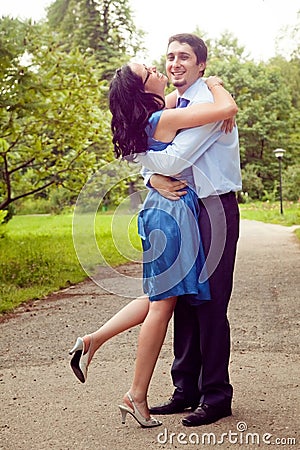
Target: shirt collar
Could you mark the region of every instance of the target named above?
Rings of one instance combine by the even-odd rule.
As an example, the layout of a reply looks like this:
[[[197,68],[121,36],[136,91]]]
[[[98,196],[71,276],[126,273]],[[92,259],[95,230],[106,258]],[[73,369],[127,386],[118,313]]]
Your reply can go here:
[[[204,83],[205,83],[203,79],[202,78],[198,78],[182,95],[179,96],[178,94],[178,97],[181,97],[186,99],[190,101],[193,99],[198,91],[199,87]]]

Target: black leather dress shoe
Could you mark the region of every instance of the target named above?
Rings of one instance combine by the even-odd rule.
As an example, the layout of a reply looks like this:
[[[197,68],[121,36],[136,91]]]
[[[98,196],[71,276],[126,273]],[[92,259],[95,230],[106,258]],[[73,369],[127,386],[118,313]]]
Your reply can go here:
[[[181,400],[176,399],[172,396],[168,401],[160,405],[154,406],[149,409],[150,414],[157,415],[166,415],[170,414],[181,413],[188,409],[194,410],[197,406],[197,404],[191,405],[187,404]]]
[[[203,403],[198,406],[192,414],[188,415],[182,419],[182,424],[188,427],[198,426],[213,423],[222,418],[232,415],[231,406],[228,402],[224,402],[216,405],[210,405]]]

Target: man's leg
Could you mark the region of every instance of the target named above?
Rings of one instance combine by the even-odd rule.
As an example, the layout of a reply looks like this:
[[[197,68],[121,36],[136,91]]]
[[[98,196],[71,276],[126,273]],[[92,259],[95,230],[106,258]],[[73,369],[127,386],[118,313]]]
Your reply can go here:
[[[200,399],[200,394],[198,386],[199,376],[201,364],[201,356],[199,346],[199,332],[198,321],[194,311],[202,306],[196,307],[190,305],[184,296],[178,298],[174,313],[174,354],[175,358],[172,366],[171,373],[175,389],[173,395],[167,402],[150,408],[150,414],[172,414],[182,412],[188,408],[194,409],[198,406]]]
[[[226,242],[219,263],[209,278],[212,300],[204,304],[201,309],[197,308],[200,332],[200,346],[202,358],[202,368],[199,383],[199,388],[202,396],[201,400],[209,404],[215,404],[223,400],[232,400],[232,388],[229,382],[228,368],[230,353],[230,329],[227,317],[227,310],[233,286],[233,276],[236,253],[236,248],[239,235],[239,211],[234,193],[220,197],[221,203],[215,199],[207,200],[200,216],[200,228],[206,255],[211,244],[211,222],[215,228],[214,235],[222,235],[222,230],[218,230],[219,222],[218,217],[220,205],[223,208],[226,220]]]
[[[207,199],[200,215],[200,228],[206,255],[211,245],[211,222],[214,228],[213,232],[214,236],[222,236],[222,229],[218,230],[218,226],[225,225],[218,218],[221,206],[225,214],[226,222],[226,235],[225,245],[219,263],[209,278],[212,300],[199,307],[196,307],[199,326],[200,346],[202,365],[199,378],[200,406],[195,412],[183,420],[183,424],[188,426],[199,425],[212,422],[231,413],[231,403],[233,390],[229,380],[229,374],[228,370],[230,353],[230,329],[227,317],[227,310],[232,290],[236,249],[239,233],[239,213],[236,199],[234,194],[229,194],[220,197],[221,203],[216,199]]]
[[[199,343],[199,331],[198,318],[196,312],[202,306],[193,306],[183,297],[179,297],[174,314],[174,359],[171,371],[172,378],[175,389],[173,398],[183,401],[186,406],[192,406],[196,407],[199,403],[200,399],[199,382],[199,376],[201,368],[201,355]]]

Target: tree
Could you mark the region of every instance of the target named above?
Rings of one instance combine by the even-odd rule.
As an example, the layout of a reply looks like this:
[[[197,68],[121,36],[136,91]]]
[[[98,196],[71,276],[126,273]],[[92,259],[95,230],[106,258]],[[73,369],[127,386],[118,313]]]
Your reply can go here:
[[[281,69],[273,63],[259,63],[249,60],[244,61],[241,57],[241,50],[237,45],[237,52],[234,51],[235,40],[230,40],[230,51],[223,52],[211,58],[208,65],[207,74],[220,74],[227,89],[234,94],[239,109],[237,120],[239,131],[242,169],[246,169],[247,165],[250,164],[249,170],[244,173],[253,178],[254,172],[250,167],[255,167],[255,176],[259,177],[263,184],[263,190],[268,191],[273,190],[277,167],[273,152],[275,148],[282,147],[288,150],[284,164],[290,163],[294,155],[299,154],[299,141],[297,144],[297,135],[299,140],[299,126],[295,119],[299,114],[293,105],[291,89],[287,83]],[[215,49],[212,49],[212,54],[216,55]]]
[[[262,193],[264,187],[261,179],[258,174],[259,170],[259,167],[256,167],[255,164],[247,164],[245,168],[246,169],[242,169],[243,192],[249,200],[254,199],[261,198]]]
[[[45,30],[42,26],[16,20],[5,18],[0,21],[1,54],[2,58],[0,88],[1,95],[0,110],[0,210],[6,208],[18,199],[49,190],[52,186],[61,186],[78,193],[88,176],[98,167],[112,157],[110,138],[110,123],[108,111],[99,107],[106,97],[107,88],[105,82],[101,82],[102,74],[100,70],[95,69],[95,62],[93,58],[76,50],[66,53],[63,46],[53,41],[52,37],[45,34]],[[97,147],[98,157],[94,152]]]
[[[49,27],[57,32],[64,43],[66,43],[69,49],[76,47],[82,52],[92,52],[95,56],[97,60],[102,66],[107,68],[107,63],[110,62],[110,67],[113,65],[118,66],[123,62],[127,61],[129,57],[135,55],[137,51],[141,49],[143,33],[137,29],[131,17],[131,9],[127,0],[57,0],[49,7],[47,16]],[[108,76],[112,72],[108,71]]]
[[[240,62],[244,62],[249,55],[245,56],[245,47],[239,45],[238,40],[231,32],[227,31],[221,34],[220,38],[213,40],[205,40],[208,46],[209,50],[209,64],[213,63],[214,60],[222,61],[224,62],[226,61],[230,63],[232,59],[237,60]]]
[[[288,61],[282,56],[277,56],[269,61],[269,65],[278,71],[279,70],[283,74],[285,82],[288,85],[291,96],[292,102],[293,107],[299,110],[300,108],[300,58],[293,57]]]
[[[284,171],[283,176],[283,195],[284,199],[292,201],[300,201],[300,164],[295,164],[291,166],[290,166]]]

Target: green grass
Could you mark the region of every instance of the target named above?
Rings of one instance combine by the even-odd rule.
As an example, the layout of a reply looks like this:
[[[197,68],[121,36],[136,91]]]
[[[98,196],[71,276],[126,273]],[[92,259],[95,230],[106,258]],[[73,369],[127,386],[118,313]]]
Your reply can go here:
[[[300,225],[300,203],[284,202],[283,205],[283,214],[280,213],[280,207],[279,202],[253,202],[253,203],[240,204],[241,218],[244,219],[255,220],[264,222],[269,223],[280,224],[285,226]],[[299,230],[295,232],[299,237]]]
[[[40,298],[63,287],[80,282],[90,274],[95,265],[104,263],[114,266],[136,259],[140,259],[140,241],[137,235],[135,218],[125,214],[121,216],[97,215],[95,223],[97,245],[94,244],[94,229],[89,229],[88,224],[93,225],[94,221],[87,215],[79,216],[76,227],[76,251],[75,251],[72,234],[72,215],[46,216],[16,216],[7,224],[5,237],[0,240],[0,313],[11,310],[23,302],[33,299]],[[126,237],[128,227],[130,238]]]
[[[136,217],[132,215],[121,212],[117,214],[97,214],[94,225],[94,217],[88,214],[76,215],[75,227],[72,233],[72,215],[46,216],[15,216],[6,226],[6,236],[0,239],[0,313],[10,311],[21,303],[30,300],[40,298],[63,287],[80,282],[93,272],[94,266],[106,264],[113,266],[141,259],[141,246],[136,227]],[[240,204],[241,218],[279,224],[287,226],[300,225],[300,203],[284,203],[284,215],[280,214],[278,203],[257,203]],[[300,240],[300,229],[295,231]],[[75,249],[73,241],[73,233],[75,237]]]

